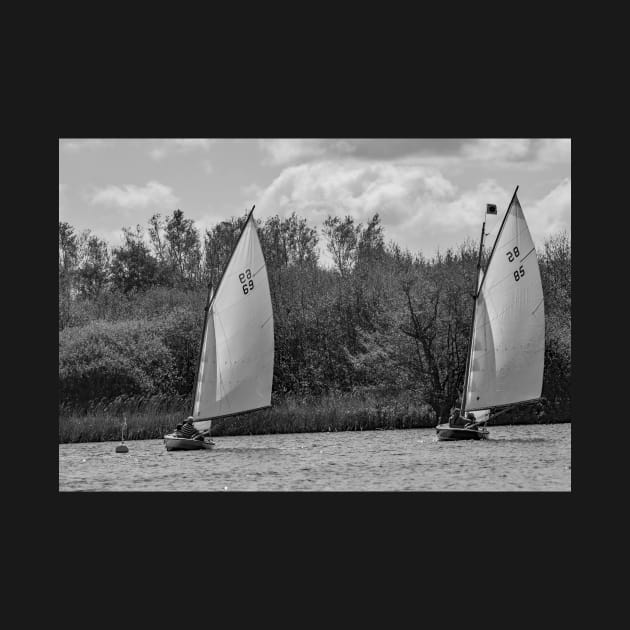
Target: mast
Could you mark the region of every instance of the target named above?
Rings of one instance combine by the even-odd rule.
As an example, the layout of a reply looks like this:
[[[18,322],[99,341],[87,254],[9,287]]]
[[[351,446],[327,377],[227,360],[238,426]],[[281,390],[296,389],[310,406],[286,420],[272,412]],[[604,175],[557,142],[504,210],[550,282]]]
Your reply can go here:
[[[472,317],[469,340],[467,357],[464,382],[462,392],[462,401],[460,411],[460,416],[465,417],[466,397],[467,397],[466,393],[469,377],[469,370],[472,352],[472,346],[474,331],[476,311],[477,299],[479,294],[478,289],[484,238],[485,232],[485,218],[481,230],[480,244],[473,296],[474,301],[473,304]]]
[[[509,210],[516,196],[519,186],[517,185],[512,198],[508,206],[508,208],[505,214],[499,230],[495,239],[492,250],[491,250],[486,267],[486,272],[489,267],[493,257],[495,249],[506,222],[508,215]],[[477,296],[481,291],[481,289],[484,283],[487,274],[484,274],[484,277],[477,293]]]
[[[228,268],[236,249],[255,208],[255,203],[248,214],[240,234],[227,262],[223,269],[222,274],[217,285],[217,290],[212,293],[212,285],[208,283],[208,295],[205,309],[204,323],[202,331],[200,349],[199,347],[197,368],[193,393],[192,410],[191,414],[194,414],[195,401],[197,396],[198,378],[201,364],[204,338],[206,333],[207,323],[209,312],[223,280],[225,273]]]
[[[203,345],[206,332],[208,315],[212,296],[212,284],[208,283],[208,293],[204,310],[204,320],[198,354],[198,358],[193,395],[191,415],[193,415],[197,394],[198,380],[202,357]]]

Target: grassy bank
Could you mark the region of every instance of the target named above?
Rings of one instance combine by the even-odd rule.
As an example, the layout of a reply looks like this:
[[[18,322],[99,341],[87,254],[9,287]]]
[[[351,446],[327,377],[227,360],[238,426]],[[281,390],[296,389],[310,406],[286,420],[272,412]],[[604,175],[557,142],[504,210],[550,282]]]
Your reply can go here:
[[[275,404],[270,408],[249,414],[216,420],[212,426],[212,436],[333,431],[431,427],[434,423],[430,409],[413,402],[410,395],[401,396],[387,400],[370,393],[311,397],[289,397]],[[112,402],[95,404],[83,411],[62,407],[59,418],[59,443],[120,440],[123,417],[127,423],[125,440],[159,438],[171,430],[189,413],[190,403],[188,398],[119,398]]]
[[[61,405],[59,411],[59,443],[66,443],[120,440],[122,423],[126,418],[126,428],[124,434],[126,440],[158,438],[174,428],[182,419],[185,410],[189,407],[187,398],[154,396],[150,397],[130,397],[120,396],[111,401],[95,402],[85,409],[77,409],[67,405]]]
[[[413,393],[407,392],[388,397],[370,392],[350,394],[333,394],[316,397],[288,397],[268,409],[240,416],[213,421],[212,436],[361,430],[423,428],[435,426],[435,417],[430,408],[415,401]],[[119,397],[113,401],[96,403],[81,411],[61,406],[59,418],[59,443],[106,441],[117,441],[121,439],[121,425],[126,417],[125,440],[160,438],[175,427],[189,413],[190,401],[187,397],[155,397]],[[553,408],[543,405],[529,405],[528,407],[501,414],[496,419],[490,418],[489,425],[548,423],[570,421],[570,411],[566,408]]]

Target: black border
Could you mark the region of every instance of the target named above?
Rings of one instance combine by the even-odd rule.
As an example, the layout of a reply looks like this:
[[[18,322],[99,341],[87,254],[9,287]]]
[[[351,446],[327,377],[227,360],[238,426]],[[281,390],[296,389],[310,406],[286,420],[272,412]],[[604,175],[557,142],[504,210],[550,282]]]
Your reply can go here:
[[[347,571],[355,580],[362,569],[382,581],[364,592],[357,604],[377,598],[379,583],[395,584],[394,593],[405,592],[400,580],[418,587],[410,594],[427,607],[444,605],[439,596],[450,584],[471,587],[473,602],[478,584],[486,602],[509,589],[504,576],[530,574],[532,581],[519,592],[527,599],[546,600],[550,592],[558,592],[567,568],[572,567],[575,522],[574,495],[583,492],[584,474],[570,493],[234,493],[59,493],[51,502],[56,555],[77,569],[90,563],[96,573],[109,563],[116,573],[126,575],[129,565],[146,562],[147,571],[164,565],[178,571],[165,589],[171,595],[194,574],[186,571],[198,562],[196,580],[213,585],[228,582],[239,588],[245,580],[249,591],[263,576],[273,581],[260,566],[283,565],[318,575],[318,582],[340,587],[339,574]],[[376,77],[385,85],[373,95],[353,89],[358,80],[320,86],[314,76],[273,100],[262,86],[237,92],[214,85],[193,95],[165,97],[161,106],[137,89],[126,95],[124,83],[114,94],[86,88],[81,99],[63,101],[58,108],[58,137],[573,137],[571,92],[562,93],[563,79],[551,80],[556,89],[551,97],[543,81],[527,82],[534,73],[514,80],[507,100],[505,88],[451,78],[433,85],[416,73],[403,78],[380,67]],[[36,374],[54,410],[56,304],[54,266],[44,261],[52,251],[54,215],[47,211],[37,213],[37,255],[28,258],[29,276],[37,281],[26,311],[44,325],[43,364],[50,367]],[[181,537],[197,540],[207,557],[181,562],[169,552]],[[576,422],[595,412],[573,386]],[[47,188],[37,186],[32,207],[48,208]],[[35,473],[35,479],[46,488],[52,474],[45,469]],[[578,211],[572,216],[572,234],[581,230]],[[585,269],[583,249],[578,246],[578,269]],[[146,606],[160,606],[165,600],[158,596]],[[229,570],[220,577],[212,567],[218,565]],[[210,591],[211,611],[220,607]],[[114,593],[124,588],[117,582],[109,586]],[[578,300],[580,307],[589,309],[584,298]],[[581,381],[579,371],[574,371],[574,383]],[[462,532],[471,532],[462,546]]]

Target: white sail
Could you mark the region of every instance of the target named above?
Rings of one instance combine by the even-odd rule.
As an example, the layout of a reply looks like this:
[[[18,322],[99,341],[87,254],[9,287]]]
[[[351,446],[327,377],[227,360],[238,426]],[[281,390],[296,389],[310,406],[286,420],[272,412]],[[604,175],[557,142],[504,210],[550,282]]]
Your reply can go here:
[[[476,303],[475,317],[469,374],[465,403],[466,411],[483,410],[492,407],[540,398],[541,393],[544,361],[544,310],[542,286],[535,248],[518,199],[515,194],[496,241]]]
[[[267,272],[254,220],[250,216],[234,251],[211,303],[204,336],[193,411],[196,428],[201,429],[209,427],[210,422],[202,422],[216,417],[235,414],[268,406],[271,400],[274,353],[273,314]]]
[[[490,410],[486,409],[482,410],[477,410],[471,413],[474,416],[475,422],[480,423],[484,423],[485,421],[486,423],[489,418],[490,414]]]
[[[481,409],[479,410],[475,410],[472,415],[474,416],[475,422],[480,423],[486,422],[489,418],[490,414],[490,409]],[[479,271],[479,277],[477,287],[478,292],[483,281],[484,273],[481,268]],[[475,346],[476,334],[476,330],[473,330],[472,348],[476,347]],[[469,379],[471,378],[470,374],[472,369],[472,360],[469,366]]]

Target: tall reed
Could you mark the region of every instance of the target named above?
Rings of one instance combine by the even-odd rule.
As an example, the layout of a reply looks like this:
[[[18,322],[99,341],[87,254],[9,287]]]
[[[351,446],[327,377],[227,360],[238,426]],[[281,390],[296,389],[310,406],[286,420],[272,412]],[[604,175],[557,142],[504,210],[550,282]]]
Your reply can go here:
[[[254,434],[409,428],[428,427],[434,424],[430,409],[414,402],[408,393],[385,398],[371,392],[356,393],[338,393],[321,396],[289,397],[264,410],[214,421],[211,429],[213,436]],[[59,443],[121,440],[121,427],[126,417],[125,440],[160,438],[189,414],[190,397],[164,396],[138,397],[120,396],[111,401],[97,401],[85,409],[78,410],[68,405],[61,405],[59,416]]]
[[[337,392],[319,396],[288,396],[264,410],[214,421],[212,425],[212,436],[219,436],[334,431],[421,428],[433,427],[437,423],[430,407],[416,402],[417,397],[413,392],[405,391],[387,395],[366,389],[350,393]],[[162,438],[190,413],[190,396],[168,396],[132,397],[120,396],[110,401],[98,401],[80,411],[67,405],[61,405],[59,416],[59,443],[103,441],[121,440],[121,428],[126,418],[125,440]],[[489,425],[546,423],[570,421],[570,410],[556,408],[552,405],[539,404],[524,406],[502,414],[494,420],[490,418]]]

